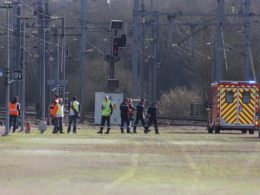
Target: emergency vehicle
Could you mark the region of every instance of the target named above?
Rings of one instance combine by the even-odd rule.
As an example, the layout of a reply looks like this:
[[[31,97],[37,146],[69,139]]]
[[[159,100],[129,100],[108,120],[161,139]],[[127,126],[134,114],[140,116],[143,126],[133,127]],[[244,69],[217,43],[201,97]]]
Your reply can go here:
[[[214,130],[216,133],[220,133],[220,130],[240,130],[245,134],[248,130],[250,134],[254,134],[254,130],[258,130],[258,126],[259,124],[258,120],[259,110],[259,89],[260,85],[254,82],[234,81],[224,81],[217,83],[211,83],[211,92],[209,105],[208,120],[208,126],[207,124],[208,133],[213,133]]]

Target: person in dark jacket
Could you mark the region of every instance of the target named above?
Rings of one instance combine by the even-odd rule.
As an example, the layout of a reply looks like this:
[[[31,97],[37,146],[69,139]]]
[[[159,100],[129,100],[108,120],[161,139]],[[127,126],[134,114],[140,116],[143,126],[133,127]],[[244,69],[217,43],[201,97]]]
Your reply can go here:
[[[145,134],[149,132],[150,131],[149,128],[152,124],[154,124],[155,132],[156,134],[160,134],[159,133],[157,122],[157,116],[158,102],[156,102],[152,104],[148,107],[148,113],[149,121],[147,126],[146,127],[144,133],[145,131]]]
[[[124,126],[126,123],[127,127],[127,133],[131,133],[130,131],[130,127],[129,112],[129,108],[128,99],[124,99],[124,101],[120,104],[121,118],[121,123],[120,130],[121,128],[121,133],[124,133]]]
[[[144,103],[145,103],[144,99],[141,99],[141,100],[136,107],[136,115],[135,122],[133,128],[133,132],[136,133],[137,133],[136,129],[140,119],[140,122],[141,120],[142,125],[144,128],[145,130],[145,108]]]

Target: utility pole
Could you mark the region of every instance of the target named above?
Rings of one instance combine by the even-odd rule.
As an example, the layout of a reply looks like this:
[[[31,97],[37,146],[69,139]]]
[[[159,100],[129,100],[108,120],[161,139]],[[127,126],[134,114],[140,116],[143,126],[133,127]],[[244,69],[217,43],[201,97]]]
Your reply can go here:
[[[222,80],[223,76],[223,71],[224,57],[224,53],[223,34],[224,16],[224,0],[218,0],[218,5],[217,18],[218,24],[217,28],[216,53],[216,63],[214,69],[213,67],[213,71],[216,70],[213,73],[213,81],[217,81],[218,82]]]
[[[62,76],[64,82],[66,78],[66,52],[65,53],[66,49],[65,33],[65,16],[63,16],[62,18],[61,16],[62,30],[61,34],[62,38],[61,36],[62,40],[62,56],[61,54],[62,58],[62,71],[63,75]],[[63,89],[63,93],[64,103],[65,101],[65,97],[66,87],[64,83]]]
[[[83,105],[81,110],[84,116],[84,107],[86,104],[86,102],[84,101],[86,98],[86,87],[87,75],[86,68],[87,62],[86,64],[87,56],[87,52],[86,54],[87,48],[87,16],[88,4],[87,0],[81,0],[81,37],[80,56],[80,99],[81,105]]]
[[[139,44],[139,13],[138,15],[139,7],[139,0],[134,0],[133,13],[133,26],[134,24],[133,31],[133,39],[132,56],[132,79],[131,94],[132,98],[136,98],[137,96],[137,71],[139,56],[138,46]]]
[[[22,33],[23,31],[22,52],[22,59],[21,57],[22,65],[22,74],[23,76],[22,80],[21,95],[21,102],[22,100],[21,105],[22,103],[21,110],[22,116],[21,127],[21,131],[25,130],[24,129],[25,123],[25,106],[26,90],[25,86],[26,82],[26,75],[25,58],[25,43],[26,33],[25,24],[26,24],[23,20]]]
[[[250,11],[250,7],[251,3],[250,0],[244,0],[243,8],[244,26],[244,53],[243,66],[244,80],[247,81],[251,79],[252,79],[249,72],[250,70],[249,66],[250,62],[250,34],[251,22]]]
[[[157,89],[156,91],[157,85],[157,49],[158,31],[158,15],[155,11],[152,15],[151,26],[151,43],[150,56],[149,75],[149,103],[155,102],[157,98]]]
[[[16,23],[16,67],[17,69],[21,69],[21,17],[20,19],[21,15],[21,6],[19,3],[16,7],[16,18],[17,16]],[[21,98],[21,92],[22,94],[21,88],[21,84],[22,86],[21,82],[18,82],[18,83],[14,85],[17,86],[15,90],[14,90],[17,94],[17,90],[18,88],[18,93]],[[18,1],[20,4],[20,0]]]
[[[12,2],[8,2],[1,8],[6,8],[7,12],[6,18],[7,22],[7,48],[6,53],[7,51],[6,60],[6,73],[5,71],[6,77],[6,106],[5,123],[5,134],[3,135],[9,135],[10,126],[9,121],[10,121],[9,110],[10,92],[10,56],[10,21],[10,8],[12,8]]]
[[[144,61],[145,53],[144,41],[145,37],[145,18],[143,14],[141,20],[141,40],[142,38],[141,43],[141,50],[140,67],[140,81],[141,91],[140,95],[141,93],[141,98],[144,98],[144,65],[145,65]],[[142,0],[142,5],[141,12],[144,13],[145,11],[144,4],[144,0]]]
[[[43,22],[44,11],[42,7],[42,2],[38,0],[37,5],[36,11],[37,15],[38,31],[38,61],[37,74],[39,90],[39,94],[37,103],[39,107],[39,110],[37,110],[37,115],[43,120],[45,120],[43,112],[43,72],[43,44],[40,42],[43,40],[44,36],[44,20]],[[41,105],[40,103],[41,101]]]

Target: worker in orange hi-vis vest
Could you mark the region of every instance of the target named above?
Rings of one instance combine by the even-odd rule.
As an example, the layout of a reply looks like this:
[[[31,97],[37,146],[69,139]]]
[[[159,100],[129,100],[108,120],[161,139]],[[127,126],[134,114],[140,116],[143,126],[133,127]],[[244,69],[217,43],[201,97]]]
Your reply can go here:
[[[51,120],[51,124],[54,125],[55,125],[55,121],[56,123],[55,118],[55,112],[54,114],[55,110],[54,108],[55,106],[59,101],[59,99],[58,95],[54,95],[54,98],[49,107],[49,113]]]
[[[14,97],[14,99],[9,103],[9,107],[10,123],[10,127],[9,125],[10,129],[12,125],[13,127],[13,133],[14,133],[17,127],[17,119],[20,115],[20,103],[18,101],[19,98],[18,97]]]

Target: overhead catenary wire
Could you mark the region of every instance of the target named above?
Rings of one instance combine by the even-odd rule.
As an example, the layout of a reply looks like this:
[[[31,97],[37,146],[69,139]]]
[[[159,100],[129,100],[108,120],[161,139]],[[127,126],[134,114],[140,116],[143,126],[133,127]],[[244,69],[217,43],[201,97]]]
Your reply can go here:
[[[225,65],[226,71],[228,71],[228,65],[226,52],[225,45],[224,34],[223,29],[223,25],[221,25],[221,34],[223,46],[223,51],[224,55]]]
[[[253,57],[251,47],[249,48],[250,56],[250,63],[253,75],[253,78],[255,82],[256,80],[256,75],[254,65]]]

